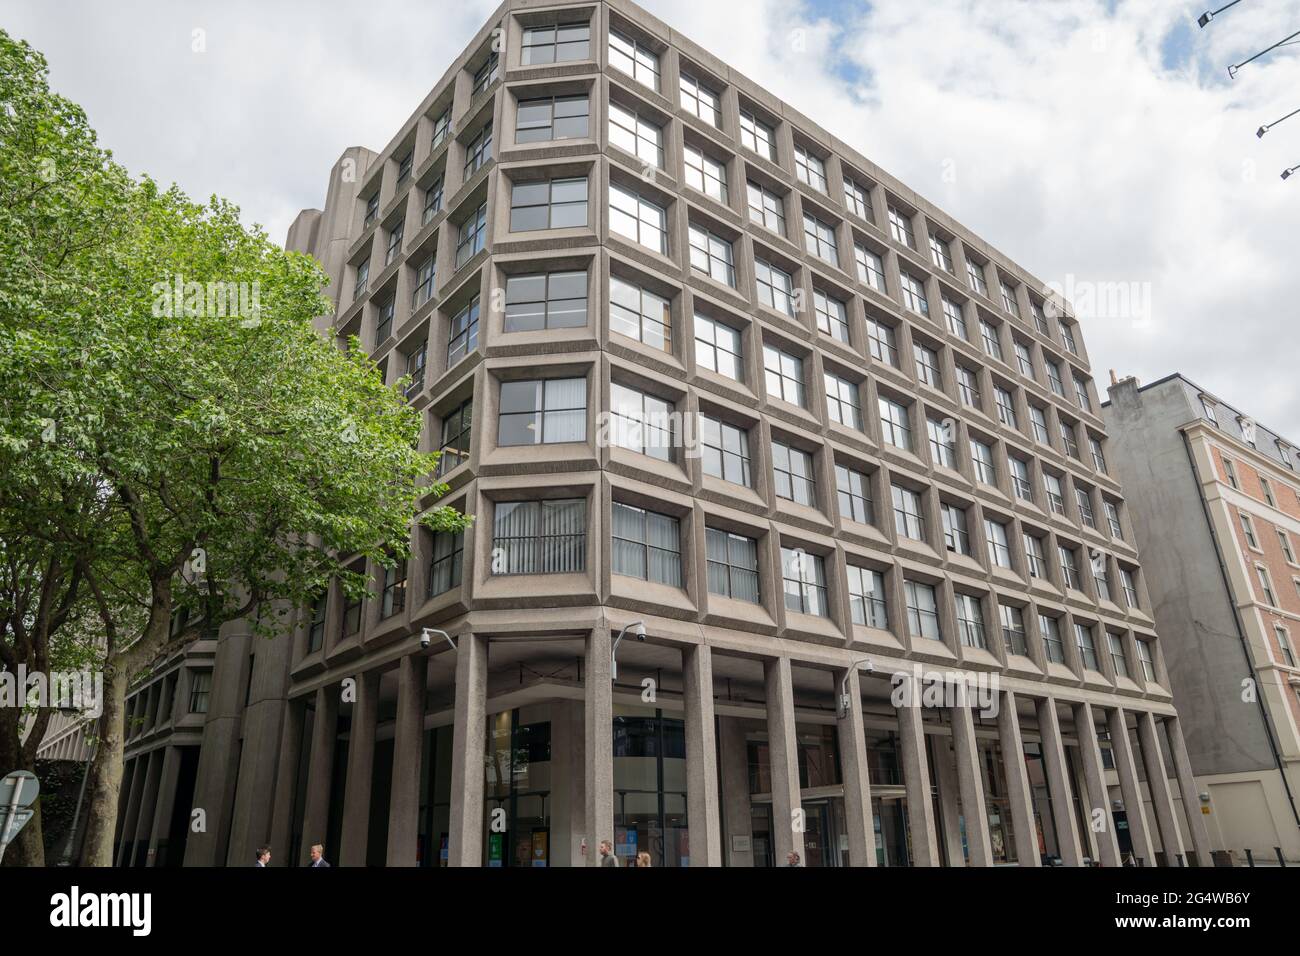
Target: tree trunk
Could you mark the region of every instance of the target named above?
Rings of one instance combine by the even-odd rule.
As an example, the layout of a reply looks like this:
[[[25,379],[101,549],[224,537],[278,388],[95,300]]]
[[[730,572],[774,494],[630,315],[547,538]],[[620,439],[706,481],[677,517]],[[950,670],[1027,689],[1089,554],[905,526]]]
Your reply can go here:
[[[0,711],[0,778],[15,770],[33,770],[32,762],[25,758],[25,751],[20,740],[23,712],[20,708],[2,707]],[[39,803],[39,798],[34,805],[34,815],[15,840],[6,850],[3,862],[4,866],[44,866],[45,862]],[[4,811],[0,807],[0,825],[3,825]],[[36,727],[33,732],[43,732],[43,727]]]
[[[129,678],[122,664],[114,661],[106,666],[103,708],[98,730],[99,738],[90,770],[87,798],[85,834],[80,865],[87,866],[111,867],[113,863],[113,844],[117,820],[118,803],[123,771],[125,709]]]

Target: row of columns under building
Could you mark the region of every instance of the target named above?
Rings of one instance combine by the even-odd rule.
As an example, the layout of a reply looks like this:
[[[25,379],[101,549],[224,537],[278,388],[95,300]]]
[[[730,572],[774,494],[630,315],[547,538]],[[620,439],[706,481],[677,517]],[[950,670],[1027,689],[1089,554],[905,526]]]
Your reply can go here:
[[[1093,827],[1097,862],[1104,866],[1122,866],[1095,720],[1103,710],[1134,853],[1148,866],[1156,862],[1153,828],[1147,817],[1136,761],[1141,758],[1165,863],[1211,866],[1211,852],[1178,716],[1133,708],[1139,750],[1131,747],[1128,707],[1070,701],[1084,777],[1080,802],[1101,824]],[[289,848],[300,811],[303,863],[312,844],[323,840],[328,824],[341,694],[338,682],[317,687],[311,738],[304,741],[307,696],[290,699],[283,724],[268,836],[271,846]],[[481,866],[483,857],[488,661],[488,638],[467,632],[457,638],[448,866]],[[685,643],[681,645],[690,859],[693,865],[723,866],[711,646]],[[397,659],[397,699],[386,861],[389,866],[416,866],[429,654],[412,653]],[[614,839],[612,640],[609,627],[596,627],[586,637],[583,689],[587,865],[597,865],[599,841]],[[792,852],[804,855],[804,836],[797,824],[800,796],[792,660],[788,657],[763,658],[771,784],[774,856],[779,865]],[[356,675],[347,756],[339,865],[366,864],[381,671],[375,669]],[[837,723],[850,866],[874,866],[876,857],[860,670],[845,667],[835,671],[836,685],[844,684],[848,705]],[[898,706],[898,738],[913,866],[941,865],[921,705]],[[137,757],[125,787],[119,826],[119,865],[130,865],[146,831],[153,846],[166,827],[167,788],[175,789],[175,746]],[[1066,866],[1082,865],[1092,848],[1079,829],[1073,806],[1075,785],[1066,756],[1056,697],[1034,696],[1043,762],[1060,856]],[[970,866],[994,864],[973,707],[963,702],[947,707]],[[1020,865],[1041,864],[1015,691],[1000,689],[997,720],[1016,855]],[[1164,772],[1167,747],[1188,825],[1180,833],[1173,793]],[[296,807],[297,778],[304,746],[308,747],[305,799]]]

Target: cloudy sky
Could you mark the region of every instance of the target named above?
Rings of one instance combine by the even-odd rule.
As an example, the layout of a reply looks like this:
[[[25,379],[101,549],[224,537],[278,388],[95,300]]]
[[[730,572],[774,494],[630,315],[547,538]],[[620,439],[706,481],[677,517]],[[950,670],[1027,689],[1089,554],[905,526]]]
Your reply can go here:
[[[1194,19],[1211,0],[873,0],[727,0],[642,0],[643,6],[838,135],[1049,283],[1072,291],[1100,385],[1111,368],[1150,381],[1176,370],[1299,443],[1296,230],[1300,177],[1280,181],[1280,170],[1300,163],[1300,115],[1258,139],[1254,130],[1300,107],[1300,43],[1279,48],[1228,79],[1225,69],[1300,29],[1300,0],[1243,0],[1201,31]],[[384,146],[493,9],[498,0],[276,0],[116,0],[0,0],[0,26],[46,53],[55,89],[84,105],[104,144],[132,171],[179,184],[193,195],[223,194],[280,242],[298,209],[321,205],[328,169],[347,145]],[[1126,289],[1128,308],[1099,307],[1089,316],[1088,293]]]

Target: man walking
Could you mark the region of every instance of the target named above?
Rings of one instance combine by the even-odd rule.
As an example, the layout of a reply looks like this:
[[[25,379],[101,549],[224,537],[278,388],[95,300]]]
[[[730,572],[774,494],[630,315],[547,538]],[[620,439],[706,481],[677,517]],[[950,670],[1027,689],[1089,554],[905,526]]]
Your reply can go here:
[[[617,868],[620,865],[618,859],[613,852],[612,842],[606,840],[602,840],[599,845],[600,863],[600,867],[613,867]]]
[[[271,848],[268,846],[262,846],[256,849],[255,862],[255,867],[264,868],[268,866],[271,859]]]
[[[310,857],[311,861],[308,867],[317,868],[322,867],[327,868],[331,866],[323,857],[323,845],[317,844],[310,847]]]

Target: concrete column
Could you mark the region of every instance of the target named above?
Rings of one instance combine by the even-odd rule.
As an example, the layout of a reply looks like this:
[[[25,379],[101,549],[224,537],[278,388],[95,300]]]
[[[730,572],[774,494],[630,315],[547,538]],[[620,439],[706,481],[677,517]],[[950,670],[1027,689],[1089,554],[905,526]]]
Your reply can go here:
[[[687,763],[687,814],[690,862],[691,866],[722,867],[722,837],[720,820],[711,649],[706,645],[692,645],[684,648],[682,653],[686,759]]]
[[[400,659],[398,667],[398,688],[394,730],[394,742],[387,853],[386,862],[388,866],[416,866],[419,826],[419,799],[429,658],[421,654],[409,654]],[[453,807],[460,795],[453,789]]]
[[[769,756],[772,793],[772,837],[776,867],[784,867],[790,852],[797,853],[803,866],[805,853],[804,832],[795,829],[795,810],[802,816],[791,664],[789,658],[775,658],[764,661]]]
[[[959,789],[955,767],[955,759],[951,751],[950,738],[932,735],[931,751],[933,767],[933,781],[937,788],[940,810],[938,824],[949,867],[964,867],[966,863],[960,823],[961,809],[959,802]],[[944,864],[942,855],[939,866]]]
[[[1121,861],[1104,773],[1099,742],[1090,705],[1086,701],[1073,705],[1073,715],[1088,798],[1086,817],[1093,832],[1098,851],[1098,857],[1103,866],[1121,866]],[[1103,830],[1097,830],[1098,809]]]
[[[752,807],[749,790],[747,742],[744,727],[741,721],[734,717],[723,716],[719,721],[719,747],[721,751],[721,798],[723,802],[723,820],[727,831],[726,862],[727,867],[754,867],[754,855],[752,836]]]
[[[119,867],[130,867],[136,827],[138,823],[139,811],[149,760],[148,755],[142,755],[135,758],[130,791],[126,806],[126,810],[119,829],[119,843],[115,865]]]
[[[998,718],[999,739],[1004,773],[1008,791],[1008,801],[1018,865],[1034,867],[1042,866],[1032,806],[1032,794],[1025,759],[1017,706],[1014,691],[1001,691]]]
[[[911,684],[909,697],[902,707],[898,708],[900,751],[907,803],[907,812],[913,866],[931,867],[940,865],[935,827],[930,775],[925,745],[919,681],[912,677],[905,677]]]
[[[1199,792],[1196,786],[1181,727],[1180,719],[1176,716],[1165,717],[1166,741],[1172,757],[1192,845],[1190,855],[1197,867],[1213,867],[1213,861],[1210,840],[1201,810]]]
[[[1137,717],[1138,737],[1146,772],[1147,784],[1155,811],[1157,826],[1167,866],[1175,867],[1179,866],[1178,856],[1182,854],[1183,847],[1177,827],[1172,797],[1167,778],[1154,715],[1149,712],[1138,712]]]
[[[844,671],[836,671],[834,675],[837,695],[843,683],[848,699],[847,713],[837,722],[841,769],[843,781],[846,824],[848,832],[850,866],[875,866],[877,862],[865,731],[862,710],[860,672],[854,667]]]
[[[1147,819],[1140,783],[1137,775],[1127,722],[1127,715],[1123,708],[1112,708],[1108,715],[1108,727],[1125,809],[1133,855],[1141,859],[1144,865],[1155,866],[1155,852]]]
[[[326,685],[316,691],[316,703],[309,759],[299,864],[306,865],[310,859],[310,846],[324,842],[328,825],[330,796],[339,705],[339,688],[335,685]]]
[[[613,773],[612,638],[608,624],[592,628],[587,640],[584,668],[584,733],[586,754],[585,787],[587,849],[585,865],[594,867],[600,864],[599,843],[604,840],[614,841]]]
[[[486,749],[486,696],[488,665],[488,644],[485,637],[467,632],[457,639],[451,792],[459,797],[452,802],[449,832],[449,867],[480,867],[483,856],[482,838],[484,823],[484,761]]]
[[[168,837],[173,812],[181,760],[180,748],[170,746],[165,748],[163,758],[155,808],[151,822],[147,855],[148,866],[157,866],[160,843]]]
[[[1074,814],[1073,797],[1054,698],[1037,699],[1036,708],[1045,770],[1049,789],[1058,845],[1064,864],[1068,866],[1080,866],[1082,862],[1081,844]]]
[[[140,800],[137,820],[134,829],[134,836],[128,852],[126,866],[145,866],[148,861],[140,856],[142,852],[147,852],[155,811],[164,754],[163,749],[155,749],[148,754],[145,781]],[[145,845],[141,848],[142,841]]]
[[[987,809],[973,718],[970,707],[960,701],[951,710],[953,733],[953,742],[970,865],[977,867],[993,866],[993,859]]]
[[[270,835],[270,843],[273,853],[273,863],[277,852],[287,863],[292,836],[297,784],[306,713],[305,698],[297,698],[286,701],[276,776]]]
[[[344,799],[344,814],[338,858],[340,864],[346,866],[366,866],[376,728],[377,722],[380,672],[375,670],[357,676],[349,733],[348,755]]]

